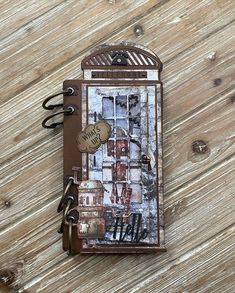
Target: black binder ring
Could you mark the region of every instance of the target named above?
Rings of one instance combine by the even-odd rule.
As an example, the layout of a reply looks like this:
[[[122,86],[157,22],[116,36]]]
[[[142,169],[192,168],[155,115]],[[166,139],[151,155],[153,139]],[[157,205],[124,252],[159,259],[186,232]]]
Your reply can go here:
[[[63,213],[61,225],[59,229],[58,228],[58,233],[62,233],[63,232],[63,228],[65,221],[66,217],[71,206],[75,201],[75,196],[73,195],[69,195],[67,198],[67,203]]]
[[[67,219],[69,225],[68,228],[68,250],[67,254],[70,255],[72,254],[72,224],[75,223],[75,220],[73,216],[68,216]]]
[[[57,210],[58,213],[62,211],[63,210],[63,206],[64,200],[68,191],[72,184],[74,184],[74,179],[73,177],[69,177],[68,180],[68,182],[66,186],[62,196],[59,204]]]
[[[70,106],[64,110],[51,115],[50,115],[43,120],[42,122],[42,126],[45,128],[49,129],[54,128],[59,125],[61,125],[64,123],[62,122],[51,123],[50,125],[45,124],[50,120],[50,119],[58,115],[64,114],[64,115],[68,114],[66,115],[70,115],[76,110],[71,106]]]
[[[67,88],[67,89],[56,94],[51,95],[44,100],[42,104],[42,107],[46,110],[51,110],[55,108],[62,107],[64,103],[56,104],[47,105],[48,102],[55,97],[60,95],[63,94],[73,95],[74,93],[74,88],[70,87]]]

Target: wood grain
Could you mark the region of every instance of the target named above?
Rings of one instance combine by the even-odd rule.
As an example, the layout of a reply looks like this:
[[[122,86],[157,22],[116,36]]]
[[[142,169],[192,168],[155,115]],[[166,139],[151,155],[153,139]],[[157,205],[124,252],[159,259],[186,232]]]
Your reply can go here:
[[[9,37],[10,35],[19,30],[23,31],[25,30],[27,34],[32,30],[32,26],[36,19],[47,13],[49,10],[54,11],[60,7],[61,8],[66,4],[64,0],[54,0],[45,2],[43,6],[39,1],[32,1],[24,0],[16,1],[3,1],[0,3],[1,15],[1,21],[0,26],[1,34],[1,38]]]
[[[31,27],[30,33],[25,29],[19,31],[15,37],[20,38],[18,41],[18,47],[15,46],[15,40],[12,35],[2,41],[1,49],[2,53],[1,67],[5,74],[5,81],[3,85],[3,95],[11,96],[21,91],[25,88],[49,74],[68,60],[77,56],[104,38],[107,32],[112,33],[118,28],[122,27],[126,21],[127,15],[131,15],[132,18],[139,17],[144,13],[148,13],[148,10],[157,5],[158,1],[125,1],[122,6],[116,5],[111,8],[105,1],[89,1],[89,6],[86,0],[76,1],[68,3],[66,7],[62,7],[56,11],[50,10],[34,21],[36,23],[25,25]],[[17,63],[13,63],[16,59],[21,61],[20,69]],[[9,64],[12,64],[11,71],[5,71]],[[5,92],[8,87],[11,80],[11,89]],[[12,81],[10,77],[13,75],[17,77]]]
[[[0,291],[33,292],[182,292],[235,292],[234,271],[234,200],[235,190],[234,145],[235,131],[234,98],[235,94],[234,81],[235,62],[234,41],[234,17],[235,7],[232,0],[181,1],[177,0],[153,1],[116,0],[114,5],[104,0],[58,1],[13,0],[9,1],[0,1],[1,57],[0,77],[1,81],[1,126],[0,155],[1,167],[0,192]],[[81,77],[80,62],[93,47],[102,44],[124,41],[141,43],[156,52],[163,62],[164,104],[164,156],[166,237],[168,250],[165,254],[129,256],[109,255],[68,257],[62,250],[61,237],[56,231],[61,221],[56,209],[62,190],[62,130],[48,131],[41,128],[41,121],[47,114],[41,109],[41,103],[46,96],[61,89],[63,80]],[[204,154],[194,154],[191,144],[199,138],[208,144],[208,151]],[[138,37],[132,32],[136,23],[143,26],[144,34]],[[215,60],[209,60],[208,56],[213,51],[217,52]],[[12,276],[6,284],[6,276]]]

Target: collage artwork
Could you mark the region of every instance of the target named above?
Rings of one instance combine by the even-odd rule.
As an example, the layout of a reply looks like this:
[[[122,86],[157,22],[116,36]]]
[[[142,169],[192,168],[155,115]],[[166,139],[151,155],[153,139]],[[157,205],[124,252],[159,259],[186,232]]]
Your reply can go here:
[[[78,187],[78,199],[79,225],[78,234],[81,239],[86,239],[83,245],[90,246],[99,244],[154,244],[158,243],[157,221],[158,211],[156,177],[157,179],[156,156],[156,107],[155,102],[156,92],[156,86],[133,86],[123,87],[102,86],[96,87],[88,86],[89,103],[87,107],[88,116],[83,118],[84,131],[79,134],[80,148],[83,148],[83,176],[88,180],[83,180]]]

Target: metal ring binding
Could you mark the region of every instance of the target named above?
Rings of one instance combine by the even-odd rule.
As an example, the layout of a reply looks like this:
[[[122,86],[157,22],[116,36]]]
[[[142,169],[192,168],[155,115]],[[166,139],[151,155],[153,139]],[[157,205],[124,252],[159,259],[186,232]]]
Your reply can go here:
[[[74,204],[75,198],[74,200],[74,196],[68,196],[67,200],[67,204],[65,208],[63,213],[61,225],[59,229],[58,228],[58,233],[62,233],[63,232],[63,228],[65,221],[67,215],[70,207],[73,202]]]
[[[69,189],[74,182],[74,178],[73,177],[69,177],[69,179],[64,191],[63,195],[62,196],[59,204],[57,210],[58,213],[62,211],[63,207],[63,203],[66,195]]]
[[[71,216],[69,216],[67,220],[69,224],[68,231],[68,255],[71,255],[72,253],[72,225],[75,221],[75,219]]]
[[[68,237],[69,235],[69,239],[68,243],[69,241],[68,246],[68,255],[71,255],[72,253],[72,220],[69,220],[69,224],[68,235],[69,233]]]
[[[42,123],[42,127],[49,129],[54,128],[59,125],[63,124],[63,122],[60,122],[52,123],[49,125],[46,124],[50,119],[58,115],[64,114],[71,115],[75,110],[72,106],[70,106],[65,109],[64,110],[51,115],[50,115],[43,120]]]
[[[64,103],[56,104],[47,105],[48,102],[55,97],[60,95],[63,94],[73,95],[74,93],[74,89],[72,87],[68,87],[67,89],[63,91],[56,94],[51,95],[44,100],[42,104],[42,107],[46,110],[51,110],[55,108],[62,107]]]

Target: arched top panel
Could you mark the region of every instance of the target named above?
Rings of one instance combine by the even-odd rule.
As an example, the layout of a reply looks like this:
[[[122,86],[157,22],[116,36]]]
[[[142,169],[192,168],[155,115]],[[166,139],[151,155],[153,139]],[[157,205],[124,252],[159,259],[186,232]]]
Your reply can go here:
[[[153,53],[152,53],[147,49],[140,48],[139,46],[129,45],[120,44],[120,45],[103,46],[97,49],[89,55],[83,59],[81,66],[82,66],[82,69],[116,69],[114,68],[123,69],[127,68],[138,69],[153,69],[162,70],[162,64],[159,58]]]

